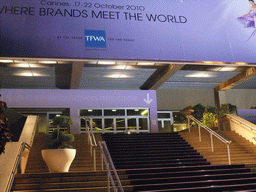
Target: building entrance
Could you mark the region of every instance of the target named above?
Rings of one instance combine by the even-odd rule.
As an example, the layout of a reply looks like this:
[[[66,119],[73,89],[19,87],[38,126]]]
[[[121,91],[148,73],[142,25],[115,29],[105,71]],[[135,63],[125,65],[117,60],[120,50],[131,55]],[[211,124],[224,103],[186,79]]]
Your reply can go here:
[[[81,133],[87,132],[86,131],[86,121],[90,121],[89,122],[90,127],[93,127],[93,131],[95,132],[102,133],[116,133],[125,132],[129,133],[134,132],[140,133],[138,132],[149,132],[149,109],[147,108],[114,108],[108,109],[110,108],[106,109],[80,109],[80,129]]]

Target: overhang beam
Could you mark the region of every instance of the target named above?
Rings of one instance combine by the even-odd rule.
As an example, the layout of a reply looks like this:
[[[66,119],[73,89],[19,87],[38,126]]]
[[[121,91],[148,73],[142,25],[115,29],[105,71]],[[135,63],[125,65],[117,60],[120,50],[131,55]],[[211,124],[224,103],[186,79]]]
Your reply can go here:
[[[84,67],[84,63],[82,62],[73,62],[72,65],[72,72],[70,85],[70,89],[78,89],[81,81],[83,69]]]
[[[56,87],[62,89],[78,89],[81,81],[82,73],[84,65],[84,63],[82,62],[72,62],[72,64],[60,64],[56,65],[55,70],[55,79]]]
[[[172,65],[167,65],[157,69],[147,80],[140,88],[140,89],[145,90],[155,90],[161,86],[164,83],[179,70],[185,65],[170,64]]]
[[[222,91],[230,89],[255,76],[256,74],[256,68],[254,67],[250,67],[243,72],[228,80],[222,83],[216,87],[214,89],[215,107],[220,108],[219,91]]]
[[[221,91],[230,89],[253,77],[256,75],[256,69],[255,67],[251,67],[247,69],[243,72],[228,80],[222,83],[213,89],[215,89],[217,91]]]

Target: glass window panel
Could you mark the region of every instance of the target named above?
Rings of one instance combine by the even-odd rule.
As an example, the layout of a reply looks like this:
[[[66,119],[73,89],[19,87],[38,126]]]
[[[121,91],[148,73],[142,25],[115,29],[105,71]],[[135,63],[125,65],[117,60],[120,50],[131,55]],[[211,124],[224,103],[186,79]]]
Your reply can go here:
[[[158,113],[158,118],[171,118],[171,117],[170,113]]]
[[[86,119],[82,118],[80,120],[80,127],[81,131],[86,131],[85,120]]]
[[[139,118],[139,130],[148,130],[148,118]]]
[[[128,118],[128,130],[131,131],[137,131],[137,127],[136,118]]]
[[[51,120],[57,115],[61,115],[59,114],[49,114],[49,119]]]
[[[104,116],[125,116],[125,110],[123,109],[105,109],[104,112]]]
[[[171,121],[164,121],[164,126],[165,132],[173,132],[173,129],[171,125]]]
[[[178,112],[173,112],[173,114],[174,122],[179,123],[185,122],[186,121],[186,117],[181,114]]]
[[[100,109],[81,109],[80,112],[80,116],[102,116],[102,110]]]
[[[124,131],[126,129],[125,122],[125,118],[117,118],[116,121],[116,131]]]
[[[158,127],[159,133],[161,131],[162,127],[162,122],[160,121],[158,121]]]
[[[130,116],[148,116],[148,109],[128,109],[127,111],[127,115]]]
[[[102,119],[93,119],[92,124],[93,127],[93,131],[102,131]]]
[[[173,125],[171,125],[171,121],[163,121],[164,125],[164,127],[161,127],[159,130],[160,133],[166,133],[173,132]]]
[[[104,128],[106,132],[109,131],[114,131],[114,119],[110,118],[106,118],[108,119],[104,119],[104,126],[105,124]]]

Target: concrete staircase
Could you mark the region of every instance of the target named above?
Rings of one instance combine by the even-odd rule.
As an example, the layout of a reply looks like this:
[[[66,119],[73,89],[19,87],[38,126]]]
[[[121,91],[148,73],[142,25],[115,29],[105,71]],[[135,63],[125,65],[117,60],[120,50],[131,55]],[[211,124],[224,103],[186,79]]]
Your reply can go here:
[[[177,133],[169,134],[104,134],[103,137],[106,142],[117,170],[125,192],[146,191],[152,191],[156,192],[161,191],[205,191],[209,192],[222,191],[256,191],[256,173],[251,171],[252,170],[243,164],[225,165],[217,165],[211,164],[186,141]],[[49,139],[47,135],[37,134],[30,154],[26,174],[17,174],[14,183],[12,190],[14,192],[38,192],[81,191],[103,192],[107,191],[107,175],[105,171],[92,171],[92,158],[89,154],[89,147],[87,143],[87,138],[84,134],[79,135],[75,135],[76,139],[74,146],[77,150],[77,156],[68,173],[49,173],[46,166],[41,158],[41,148],[45,148],[46,144]],[[97,140],[101,140],[101,135],[96,135]],[[99,151],[97,151],[98,158],[99,160]],[[101,164],[97,164],[98,169]],[[219,153],[220,157],[223,154]]]
[[[33,146],[31,149],[29,156],[26,172],[25,174],[18,173],[16,175],[12,189],[13,192],[18,192],[53,191],[107,191],[107,175],[105,171],[93,171],[93,158],[90,154],[90,148],[87,142],[87,134],[75,134],[75,141],[72,146],[77,150],[77,155],[70,168],[70,172],[66,173],[49,173],[48,168],[42,158],[41,154],[41,150],[47,148],[47,144],[50,140],[50,136],[42,133],[38,133],[35,137]],[[97,158],[97,170],[101,170],[100,154],[99,149],[96,150]],[[95,134],[97,141],[102,141],[101,134]]]
[[[227,148],[226,144],[225,144],[218,139],[214,137],[213,138],[214,153],[211,150],[210,134],[202,128],[201,130],[202,142],[199,141],[199,136],[198,127],[191,128],[191,132],[180,132],[180,135],[194,148],[202,155],[212,164],[228,164]],[[230,145],[231,163],[234,164],[245,164],[249,166],[252,166],[256,164],[256,146],[238,134],[233,131],[215,131],[227,140],[231,140],[232,141]]]
[[[49,135],[42,133],[38,133],[35,137],[33,146],[31,149],[30,153],[26,170],[26,173],[35,173],[48,172],[48,168],[42,158],[41,151],[43,149],[47,149],[48,144],[50,140],[50,135]],[[87,141],[87,134],[75,134],[75,142],[72,144],[74,148],[78,151],[77,152],[76,156],[70,168],[70,171],[93,171],[93,159],[90,154],[90,148]],[[97,170],[99,170],[101,166],[100,163],[100,153],[98,148],[96,151],[97,157]],[[95,136],[97,140],[98,141],[102,140],[101,135],[102,134],[95,134]]]
[[[256,173],[247,168],[243,164],[235,165],[212,165],[207,161],[181,137],[178,133],[161,134],[133,134],[129,135],[125,134],[104,134],[103,138],[106,142],[115,165],[117,169],[124,171],[128,177],[133,191],[152,191],[156,192],[161,191],[214,191],[235,191],[256,190],[256,186],[255,182],[256,178]],[[127,190],[126,182],[123,189]]]

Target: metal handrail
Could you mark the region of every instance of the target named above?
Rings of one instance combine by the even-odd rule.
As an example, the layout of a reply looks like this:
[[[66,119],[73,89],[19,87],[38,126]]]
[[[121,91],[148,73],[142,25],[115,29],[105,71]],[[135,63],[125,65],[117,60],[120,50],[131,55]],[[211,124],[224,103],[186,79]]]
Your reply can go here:
[[[89,119],[86,119],[85,121],[87,133],[88,133],[88,143],[90,146],[90,150],[91,156],[93,156],[94,167],[94,171],[96,171],[96,147],[98,146],[96,141],[95,136],[93,132],[93,128],[88,126]]]
[[[231,163],[230,150],[229,146],[232,141],[229,141],[224,138],[214,131],[202,123],[194,117],[192,115],[188,115],[187,117],[188,119],[188,123],[189,131],[190,133],[190,120],[192,120],[196,123],[197,123],[199,131],[199,141],[201,141],[201,129],[200,129],[201,127],[208,131],[210,133],[211,139],[211,146],[212,152],[214,151],[213,144],[213,140],[212,136],[214,136],[227,145],[228,159],[230,165]]]
[[[28,148],[30,150],[31,147],[25,142],[24,141],[21,145],[19,154],[18,155],[16,158],[14,166],[12,172],[11,176],[6,189],[6,192],[10,192],[15,178],[16,172],[17,174],[18,167],[20,163],[22,155],[23,152],[25,148]]]
[[[101,153],[102,161],[102,170],[104,170],[104,166],[103,164],[104,162],[107,169],[108,179],[108,192],[110,192],[110,180],[113,187],[114,192],[117,192],[119,187],[121,192],[124,192],[122,185],[116,170],[110,154],[105,141],[99,141],[99,145]],[[110,167],[111,165],[112,171],[113,171],[118,184],[118,188],[116,187],[112,174]],[[105,148],[105,153],[104,151]]]

